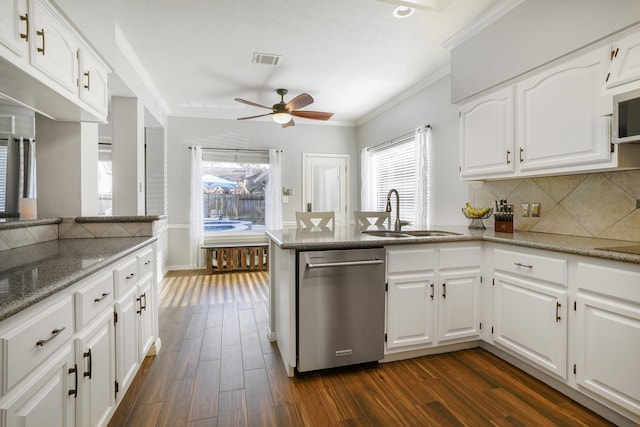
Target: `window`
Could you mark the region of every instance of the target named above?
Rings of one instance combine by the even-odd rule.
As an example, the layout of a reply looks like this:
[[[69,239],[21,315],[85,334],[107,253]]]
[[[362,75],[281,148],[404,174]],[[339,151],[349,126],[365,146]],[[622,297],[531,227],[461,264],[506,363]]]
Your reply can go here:
[[[372,197],[372,203],[375,210],[382,211],[386,209],[387,196],[390,189],[395,188],[400,196],[400,212],[403,219],[415,224],[417,216],[416,209],[416,189],[417,177],[416,170],[417,166],[416,159],[415,136],[411,135],[370,149],[370,184],[369,193]],[[395,195],[392,195],[392,208],[395,216]]]
[[[105,215],[109,216],[113,214],[112,207],[113,202],[112,191],[112,148],[111,144],[105,143],[100,143],[98,151],[98,188],[99,210],[99,215]]]
[[[204,231],[206,236],[242,233],[265,230],[265,192],[269,165],[268,152],[256,151],[239,152],[235,150],[228,151],[222,150],[205,150],[203,154],[202,170],[204,219]]]

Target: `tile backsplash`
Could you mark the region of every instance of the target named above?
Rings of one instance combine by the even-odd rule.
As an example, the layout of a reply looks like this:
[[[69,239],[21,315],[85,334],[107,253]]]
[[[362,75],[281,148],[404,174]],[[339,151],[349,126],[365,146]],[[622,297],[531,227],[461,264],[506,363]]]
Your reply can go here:
[[[594,237],[635,241],[640,241],[640,209],[636,208],[637,201],[640,197],[640,170],[633,170],[572,175],[514,179],[497,181],[473,182],[469,184],[469,202],[476,207],[493,206],[495,200],[505,196],[509,203],[514,205],[514,229],[517,230]],[[540,217],[521,217],[521,203],[541,203]],[[493,217],[484,221],[488,227],[494,227]]]

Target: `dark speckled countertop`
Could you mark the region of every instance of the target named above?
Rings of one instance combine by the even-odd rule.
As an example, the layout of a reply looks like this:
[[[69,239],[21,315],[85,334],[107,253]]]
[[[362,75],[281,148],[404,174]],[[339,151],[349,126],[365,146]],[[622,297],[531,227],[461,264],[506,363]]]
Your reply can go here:
[[[447,231],[458,234],[447,236],[419,237],[376,237],[364,234],[357,228],[353,226],[345,226],[323,231],[307,231],[294,228],[286,228],[279,230],[268,230],[267,235],[275,244],[284,249],[304,250],[327,249],[343,249],[363,247],[386,246],[405,244],[439,243],[448,242],[473,241],[483,241],[501,243],[571,254],[581,255],[631,263],[640,264],[640,255],[600,249],[612,247],[637,246],[640,242],[615,240],[565,235],[518,231],[511,233],[495,232],[492,227],[485,230],[473,230],[463,226],[434,226],[429,229]]]
[[[56,240],[0,252],[0,320],[5,319],[73,284],[123,257],[156,240],[156,237],[123,237],[119,238],[69,239]]]

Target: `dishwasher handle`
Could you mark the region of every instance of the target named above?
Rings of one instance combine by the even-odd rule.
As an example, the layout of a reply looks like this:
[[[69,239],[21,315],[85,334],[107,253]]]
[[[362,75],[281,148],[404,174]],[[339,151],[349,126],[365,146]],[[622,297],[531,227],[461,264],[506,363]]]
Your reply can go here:
[[[335,267],[365,266],[370,265],[384,264],[384,260],[380,259],[373,259],[375,260],[351,261],[347,261],[324,263],[311,263],[307,262],[307,268],[312,269],[316,268]]]

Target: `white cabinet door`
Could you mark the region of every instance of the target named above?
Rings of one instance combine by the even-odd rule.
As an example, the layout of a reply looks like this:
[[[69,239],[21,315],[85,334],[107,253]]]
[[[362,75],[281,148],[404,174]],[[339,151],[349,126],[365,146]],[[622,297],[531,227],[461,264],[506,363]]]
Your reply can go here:
[[[149,351],[154,341],[153,312],[153,307],[154,301],[152,293],[152,275],[148,274],[137,285],[136,309],[138,328],[138,359],[141,363]]]
[[[640,30],[627,36],[615,42],[612,47],[611,58],[611,63],[609,67],[609,71],[606,77],[605,89],[612,89],[627,83],[633,82],[640,79]]]
[[[387,322],[386,349],[392,349],[411,346],[423,346],[433,342],[437,302],[435,291],[434,275],[423,273],[410,275],[394,275],[388,277],[387,314]]]
[[[115,406],[115,398],[114,387],[115,369],[114,356],[115,358],[113,314],[109,309],[93,326],[88,328],[77,337],[77,353],[76,357],[78,361],[80,384],[79,396],[80,404],[80,425],[90,427],[103,426],[107,425]]]
[[[4,0],[0,2],[0,57],[5,52],[10,52],[9,56],[17,57],[26,60],[28,56],[28,13],[26,0]],[[8,50],[1,49],[3,46]]]
[[[513,173],[515,164],[514,157],[514,90],[512,86],[497,91],[461,106],[460,111],[461,168],[462,178],[473,177],[482,177],[492,175]]]
[[[34,0],[31,10],[33,17],[30,24],[33,28],[31,29],[30,52],[31,64],[58,84],[73,94],[77,96],[78,87],[78,60],[79,42],[75,36],[69,29],[68,24],[62,20],[50,4],[43,0]]]
[[[450,340],[466,338],[477,338],[480,334],[479,302],[480,294],[480,275],[479,270],[465,273],[461,272],[439,273],[440,284],[438,310],[438,321],[439,329],[438,338],[439,342]]]
[[[67,345],[44,363],[39,370],[28,389],[15,395],[5,396],[1,410],[5,427],[41,426],[52,427],[72,427],[75,423],[75,414],[78,378],[79,372],[74,360],[74,355],[71,345]]]
[[[138,369],[139,365],[138,350],[138,307],[136,299],[138,289],[134,286],[125,293],[116,301],[115,308],[116,315],[115,334],[116,366],[116,380],[118,384],[117,398],[120,399],[131,383]]]
[[[503,346],[524,357],[550,372],[566,380],[567,374],[567,295],[566,288],[562,290],[533,281],[506,275],[495,272],[494,303],[494,344]]]
[[[603,77],[606,73],[609,48],[603,47],[528,78],[517,84],[516,140],[519,151],[517,155],[520,171],[544,171],[556,168],[610,162],[611,154],[607,120],[602,117],[600,98]]]
[[[640,353],[640,305],[627,304],[616,300],[579,293],[577,300],[577,352],[576,377],[578,385],[630,411],[640,418],[640,371],[638,367],[638,357]]]
[[[85,102],[102,114],[106,115],[108,111],[108,69],[95,53],[94,53],[86,47],[80,50],[79,60],[80,72],[79,97]]]

